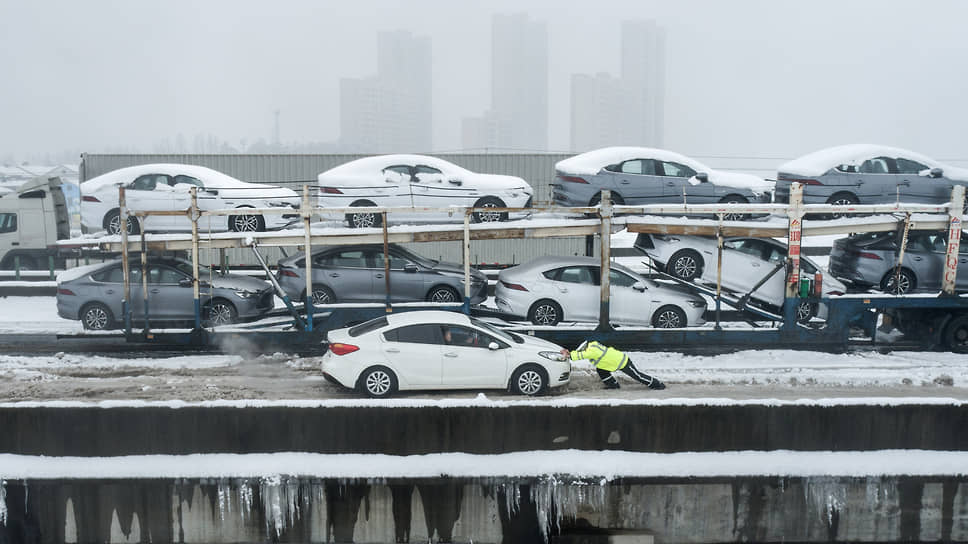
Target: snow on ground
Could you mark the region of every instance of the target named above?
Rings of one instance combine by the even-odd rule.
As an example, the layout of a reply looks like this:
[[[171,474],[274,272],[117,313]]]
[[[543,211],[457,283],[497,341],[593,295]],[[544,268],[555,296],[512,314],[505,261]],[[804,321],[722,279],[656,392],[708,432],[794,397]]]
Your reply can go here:
[[[21,333],[46,333],[59,334],[79,333],[84,330],[79,321],[71,321],[57,317],[56,298],[43,296],[31,297],[11,297],[0,298],[0,334]]]

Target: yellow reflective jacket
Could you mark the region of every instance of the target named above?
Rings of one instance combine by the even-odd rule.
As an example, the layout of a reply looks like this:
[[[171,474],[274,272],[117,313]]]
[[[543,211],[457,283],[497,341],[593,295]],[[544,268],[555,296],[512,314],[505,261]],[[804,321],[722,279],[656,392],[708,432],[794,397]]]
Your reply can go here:
[[[614,348],[605,346],[597,341],[589,342],[584,351],[571,351],[570,356],[571,360],[577,360],[586,359],[590,361],[598,368],[608,371],[615,371],[625,367],[628,361],[628,356],[622,352]]]

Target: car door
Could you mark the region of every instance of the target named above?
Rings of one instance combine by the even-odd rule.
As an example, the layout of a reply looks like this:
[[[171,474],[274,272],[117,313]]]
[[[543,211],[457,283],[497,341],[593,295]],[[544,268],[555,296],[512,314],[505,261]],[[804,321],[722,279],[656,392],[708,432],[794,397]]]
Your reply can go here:
[[[625,204],[632,205],[659,204],[663,199],[663,179],[656,173],[656,162],[652,159],[635,159],[625,161],[619,164],[611,171],[607,177],[610,181],[609,185],[602,189],[609,189],[621,196]]]
[[[191,206],[191,187],[196,187],[196,199],[198,207],[201,211],[219,210],[227,207],[216,189],[206,189],[202,181],[187,175],[176,175],[168,179],[171,184],[171,192],[172,208],[176,210],[188,210]],[[206,215],[199,218],[198,225],[200,231],[219,230],[226,230],[227,216],[218,216]],[[174,230],[185,231],[191,230],[191,219],[186,215],[171,216],[171,223],[170,228]]]
[[[943,278],[946,249],[945,234],[921,232],[909,237],[908,247],[905,254],[902,266],[911,268],[915,273],[918,283],[915,288],[934,290],[941,288]]]
[[[377,273],[376,266],[372,259],[372,252],[365,248],[339,248],[319,254],[314,259],[314,268],[312,272],[314,283],[320,283],[330,286],[339,302],[383,302],[383,292],[377,293],[374,289],[374,277]],[[380,271],[382,275],[382,260]]]
[[[9,250],[18,248],[21,244],[21,238],[18,225],[18,214],[15,212],[0,212],[0,257],[3,257]]]
[[[390,286],[391,302],[402,302],[423,301],[427,290],[425,283],[426,272],[404,254],[394,248],[389,248]],[[386,291],[386,281],[384,261],[384,255],[382,251],[372,250],[372,260],[375,267],[373,285],[376,298],[381,301],[385,301]]]
[[[502,387],[506,385],[507,373],[507,351],[508,345],[489,334],[476,328],[456,325],[440,324],[443,341],[442,352],[442,386],[450,388],[473,387]],[[498,345],[498,349],[492,350],[488,347],[492,342]]]
[[[124,323],[123,300],[125,295],[122,266],[120,263],[92,275],[96,286],[92,299],[108,306],[118,323]],[[144,300],[141,279],[141,269],[133,263],[129,271],[129,282],[131,299],[129,303],[133,319],[140,322],[143,318]]]
[[[549,279],[555,294],[554,299],[561,306],[566,320],[590,321],[597,320],[599,315],[600,287],[598,280],[598,268],[582,265],[574,265],[556,269],[544,275]]]
[[[125,193],[126,204],[130,211],[170,211],[176,209],[172,188],[169,183],[169,176],[157,173],[152,173],[139,176],[126,186]],[[165,215],[152,215],[138,218],[139,222],[144,226],[144,230],[170,230],[174,223],[173,217]]]
[[[927,172],[931,169],[925,164],[903,157],[896,157],[895,162],[897,171],[899,175],[899,189],[902,201],[929,203],[941,203],[950,201],[952,185],[950,181],[943,177],[930,177]],[[925,171],[925,175],[920,174]]]
[[[416,387],[432,388],[441,386],[442,372],[442,336],[439,324],[429,324],[423,323],[403,326],[383,332],[381,346],[382,355],[400,374],[399,378]]]
[[[741,295],[748,293],[752,288],[774,270],[778,262],[767,261],[763,254],[767,251],[767,244],[760,240],[749,238],[729,239],[724,242],[723,255],[722,286]],[[764,284],[751,294],[752,297],[777,305],[782,304],[783,299],[784,273],[782,269],[772,275]]]
[[[148,268],[149,318],[163,320],[188,320],[194,318],[194,297],[191,285],[191,277],[176,269],[167,265],[155,264],[150,264]],[[187,279],[187,283],[182,282]]]
[[[639,290],[632,288],[637,282],[646,285],[637,278],[615,269],[611,269],[609,274],[610,290],[610,322],[639,325],[650,325],[651,317],[654,310],[651,295],[648,290]]]
[[[424,207],[443,208],[451,206],[472,206],[481,195],[480,190],[468,180],[461,179],[451,176],[437,168],[428,165],[416,164],[414,168],[414,176],[410,185],[413,205],[417,207]],[[418,214],[417,218],[426,219],[432,217],[426,213]]]
[[[386,167],[380,172],[384,179],[383,185],[376,188],[376,197],[374,201],[377,206],[392,207],[402,207],[409,208],[414,206],[412,198],[413,165],[398,164]],[[415,214],[408,212],[396,212],[389,214],[388,220],[395,221],[410,219]]]
[[[879,156],[864,161],[858,169],[855,193],[862,204],[895,202],[899,185],[903,180],[903,176],[897,173],[895,160],[889,157]],[[902,185],[901,189],[908,189]]]
[[[689,180],[696,175],[696,171],[690,167],[682,164],[670,161],[661,161],[663,196],[664,202],[677,203],[682,203],[684,198],[686,203],[701,203],[705,201],[697,198],[692,184]]]

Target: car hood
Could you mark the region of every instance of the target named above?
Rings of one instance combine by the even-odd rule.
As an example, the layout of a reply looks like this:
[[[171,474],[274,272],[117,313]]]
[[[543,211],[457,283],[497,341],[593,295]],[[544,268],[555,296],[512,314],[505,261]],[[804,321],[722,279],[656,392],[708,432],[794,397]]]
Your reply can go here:
[[[521,348],[522,346],[539,351],[560,351],[563,347],[549,341],[533,336],[525,334],[513,333],[524,340],[524,344],[519,344],[515,343],[514,345]]]
[[[709,182],[715,185],[720,186],[742,189],[747,189],[759,194],[769,192],[774,189],[774,184],[757,176],[736,172],[727,172],[716,170],[708,170]],[[699,181],[691,177],[690,182]]]
[[[270,287],[269,284],[262,280],[256,278],[243,275],[233,274],[219,275],[217,274],[212,276],[212,286],[216,288],[222,288],[258,292]],[[202,274],[201,280],[207,280],[204,274]]]

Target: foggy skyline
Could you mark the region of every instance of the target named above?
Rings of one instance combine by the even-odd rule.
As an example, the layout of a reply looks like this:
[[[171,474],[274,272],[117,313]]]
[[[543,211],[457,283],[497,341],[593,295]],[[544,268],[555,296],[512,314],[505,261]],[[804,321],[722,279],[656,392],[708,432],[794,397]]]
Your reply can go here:
[[[568,1],[457,3],[439,1],[339,3],[285,0],[276,3],[178,0],[166,3],[41,1],[25,4],[0,0],[0,16],[6,23],[0,38],[0,120],[0,161],[68,150],[95,152],[124,147],[148,152],[159,142],[212,136],[233,146],[274,139],[275,113],[278,109],[282,143],[334,143],[340,138],[339,91],[341,78],[367,78],[377,71],[377,33],[403,30],[431,39],[433,150],[403,149],[399,152],[460,150],[462,118],[480,116],[491,104],[491,22],[494,14],[524,13],[548,28],[548,151],[569,151],[571,74],[620,73],[620,30],[623,20],[653,20],[667,31],[663,148],[696,156],[795,157],[827,146],[865,141],[909,148],[943,160],[968,160],[960,128],[968,124],[968,76],[964,72],[968,49],[962,34],[968,4],[953,1],[901,2],[813,2],[808,5],[763,1],[605,1],[592,4]]]

